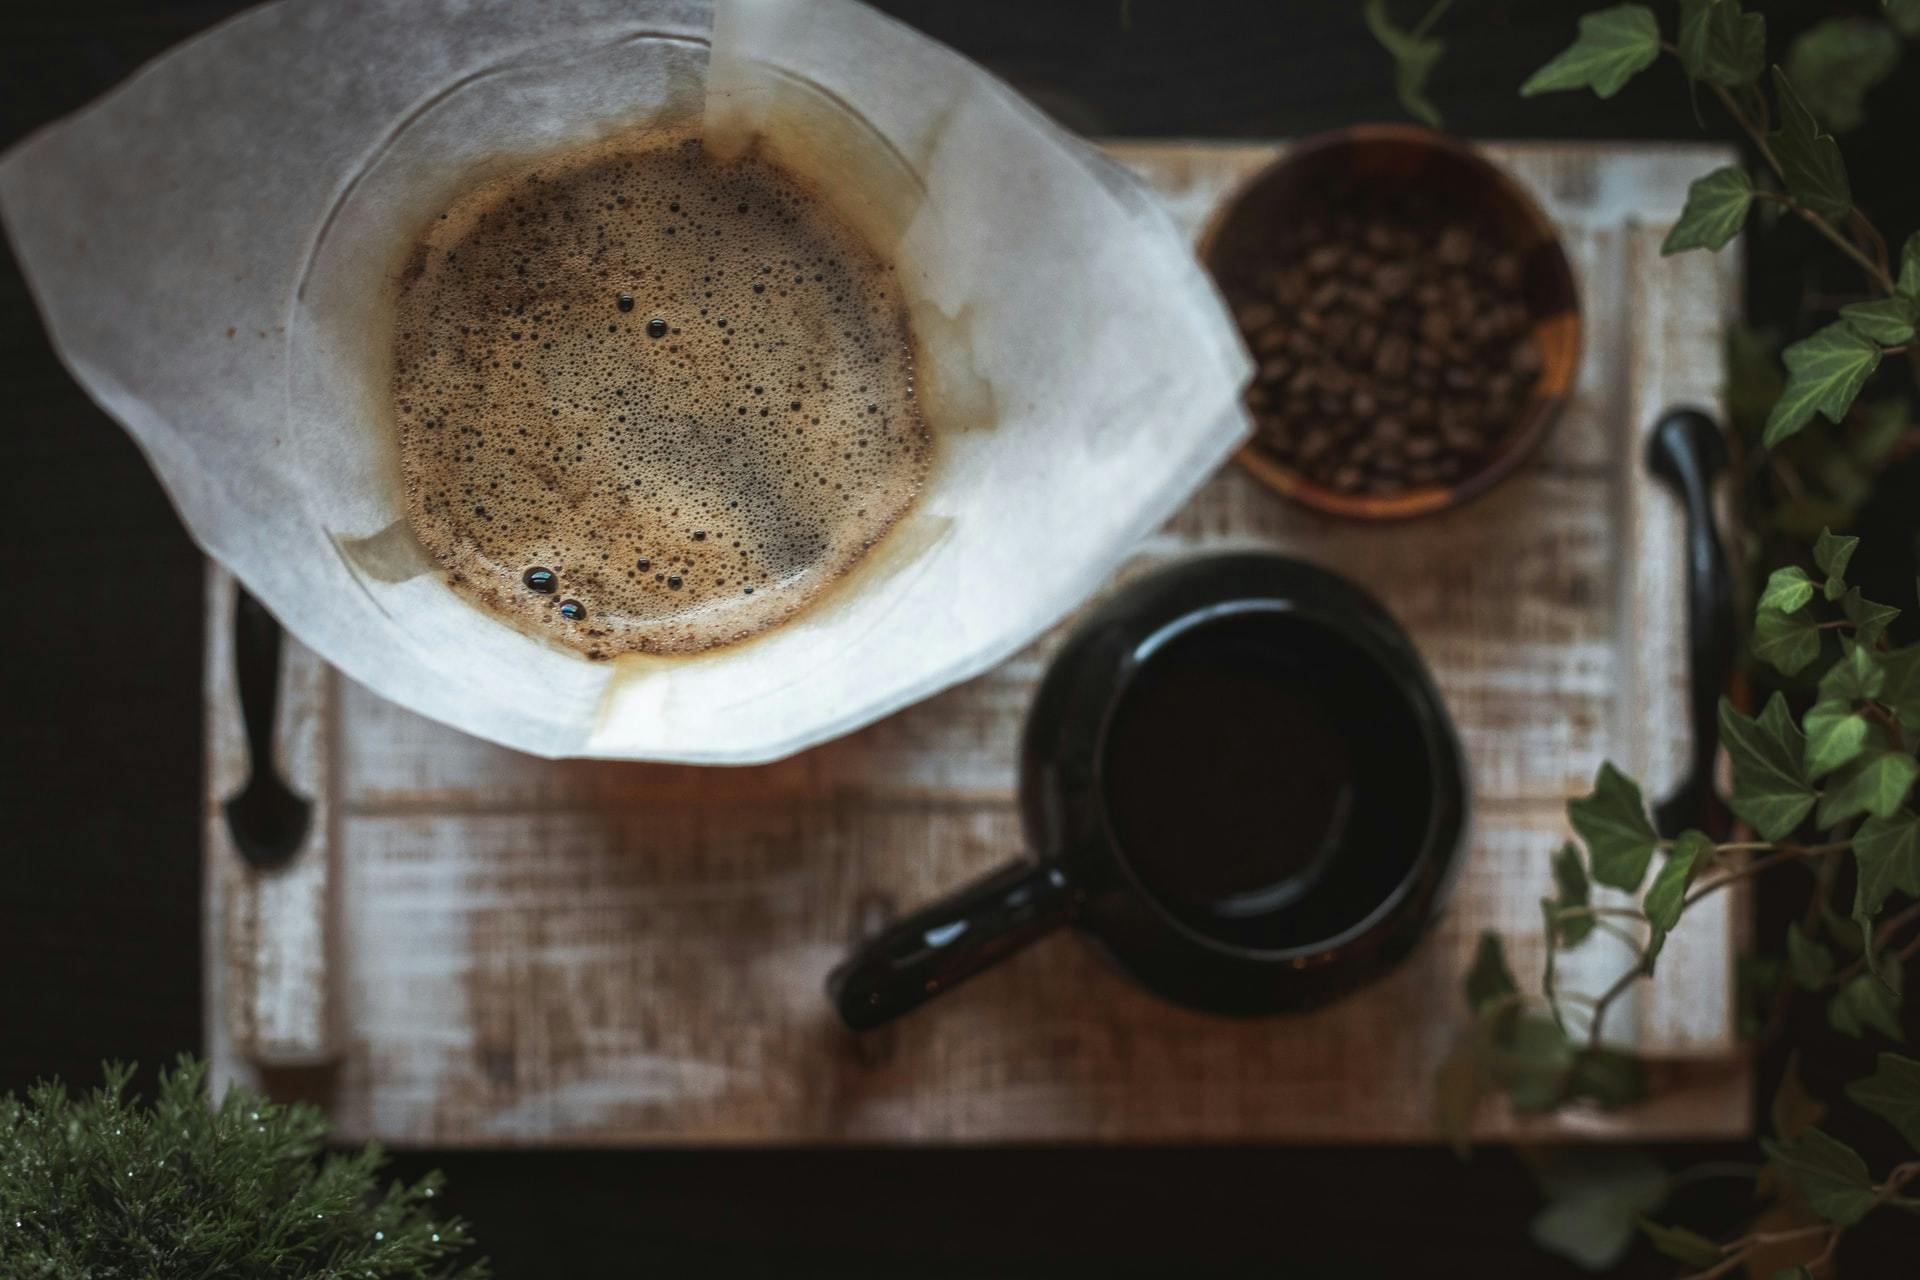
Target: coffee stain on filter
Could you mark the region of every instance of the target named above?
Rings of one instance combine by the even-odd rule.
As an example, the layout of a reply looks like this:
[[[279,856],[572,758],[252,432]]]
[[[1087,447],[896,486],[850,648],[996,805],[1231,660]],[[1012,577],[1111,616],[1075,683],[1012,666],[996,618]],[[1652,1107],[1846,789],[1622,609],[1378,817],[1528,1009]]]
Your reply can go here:
[[[356,537],[335,533],[330,535],[336,547],[351,569],[357,574],[383,584],[396,584],[436,570],[436,566],[420,543],[408,521],[402,516],[374,534]]]
[[[974,356],[975,308],[971,303],[946,308],[927,298],[918,273],[901,252],[915,223],[928,214],[926,180],[956,111],[954,102],[941,107],[909,156],[879,131],[855,106],[830,89],[753,57],[751,50],[784,48],[794,25],[807,22],[801,6],[778,4],[729,4],[718,6],[707,79],[702,144],[723,160],[754,152],[796,173],[813,178],[824,201],[878,253],[894,264],[909,308],[916,399],[931,435],[987,429],[999,422],[999,398]]]
[[[1001,415],[994,383],[980,372],[974,356],[975,307],[966,302],[951,316],[929,301],[915,300],[909,302],[909,324],[914,343],[914,389],[924,420],[936,438],[943,433],[988,430],[998,425]]]

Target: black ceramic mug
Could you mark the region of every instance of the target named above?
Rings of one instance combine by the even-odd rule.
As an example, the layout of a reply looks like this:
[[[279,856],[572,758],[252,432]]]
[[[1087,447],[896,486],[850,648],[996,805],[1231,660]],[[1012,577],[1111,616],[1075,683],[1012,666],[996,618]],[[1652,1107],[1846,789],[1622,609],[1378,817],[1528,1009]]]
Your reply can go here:
[[[889,926],[830,975],[829,994],[851,1028],[870,1029],[932,998],[1063,924],[1073,925],[1144,986],[1186,1006],[1245,1015],[1311,1006],[1364,981],[1407,953],[1436,912],[1461,854],[1468,796],[1459,746],[1438,693],[1406,635],[1378,603],[1350,582],[1298,560],[1242,553],[1188,562],[1131,585],[1100,606],[1052,663],[1026,723],[1021,779],[1023,818],[1032,854]]]

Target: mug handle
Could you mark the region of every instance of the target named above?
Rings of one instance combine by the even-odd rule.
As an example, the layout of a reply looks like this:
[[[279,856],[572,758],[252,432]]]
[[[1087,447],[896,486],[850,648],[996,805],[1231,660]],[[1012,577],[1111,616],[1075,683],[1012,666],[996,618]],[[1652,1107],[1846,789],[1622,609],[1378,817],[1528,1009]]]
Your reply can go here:
[[[1062,868],[1021,859],[888,926],[832,971],[827,980],[828,995],[845,1024],[855,1032],[876,1028],[995,964],[1069,921],[1077,898]]]
[[[1697,825],[1713,837],[1724,837],[1730,825],[1728,813],[1714,786],[1718,738],[1718,701],[1729,678],[1735,646],[1730,567],[1716,528],[1713,494],[1714,476],[1727,465],[1727,450],[1718,425],[1706,414],[1694,408],[1668,409],[1653,429],[1648,442],[1647,464],[1654,475],[1676,490],[1686,510],[1690,734],[1691,746],[1689,771],[1671,796],[1654,806],[1655,827],[1664,835],[1675,836],[1684,828]]]

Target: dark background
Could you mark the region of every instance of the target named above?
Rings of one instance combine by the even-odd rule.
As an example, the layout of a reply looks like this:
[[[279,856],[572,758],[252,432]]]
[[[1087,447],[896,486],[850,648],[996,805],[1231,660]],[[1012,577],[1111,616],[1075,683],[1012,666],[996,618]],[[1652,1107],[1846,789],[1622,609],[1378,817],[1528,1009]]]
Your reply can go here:
[[[1066,1149],[409,1153],[396,1162],[407,1177],[438,1165],[451,1177],[447,1206],[469,1218],[502,1277],[596,1275],[642,1270],[916,1275],[1203,1274],[1580,1274],[1529,1245],[1524,1225],[1539,1201],[1524,1157],[1508,1149],[1483,1150],[1466,1166],[1435,1147]],[[0,635],[0,1094],[50,1074],[88,1085],[108,1057],[154,1066],[202,1043],[198,911],[201,757],[202,562],[131,440],[83,395],[52,355],[10,253],[0,271],[0,547],[17,592]],[[1095,135],[1280,137],[1367,119],[1399,119],[1388,62],[1362,27],[1357,0],[1133,0],[1124,25],[1120,1],[893,0],[880,6],[999,72],[1072,127]],[[1452,45],[1432,84],[1450,129],[1477,137],[1730,137],[1711,105],[1699,127],[1669,59],[1605,104],[1582,92],[1519,102],[1513,87],[1569,40],[1580,3],[1462,0],[1439,29]],[[0,147],[82,105],[167,48],[238,10],[234,3],[65,0],[13,9],[0,42]],[[1902,73],[1869,100],[1875,122],[1844,140],[1857,197],[1886,229],[1920,226],[1920,162],[1906,121],[1920,119],[1920,48],[1910,47]],[[1788,225],[1768,234],[1765,271],[1750,273],[1750,308],[1766,324],[1795,329],[1818,262]],[[1849,1276],[1910,1274],[1917,1246],[1894,1225],[1851,1234],[1841,1259]],[[1817,1016],[1787,1039],[1819,1044],[1809,1083],[1821,1095],[1870,1069],[1870,1047],[1821,1035]],[[1870,12],[1874,0],[1767,5],[1777,57],[1788,33],[1837,12]],[[1744,1143],[1656,1150],[1670,1164],[1749,1157]],[[1680,1208],[1735,1224],[1742,1203],[1708,1187]],[[1777,936],[1799,886],[1786,885],[1787,902],[1762,895],[1761,936]],[[1639,1245],[1623,1274],[1670,1275],[1675,1268]],[[1909,472],[1882,484],[1896,508],[1914,503],[1920,481]],[[1778,1050],[1762,1060],[1762,1100],[1781,1066]]]

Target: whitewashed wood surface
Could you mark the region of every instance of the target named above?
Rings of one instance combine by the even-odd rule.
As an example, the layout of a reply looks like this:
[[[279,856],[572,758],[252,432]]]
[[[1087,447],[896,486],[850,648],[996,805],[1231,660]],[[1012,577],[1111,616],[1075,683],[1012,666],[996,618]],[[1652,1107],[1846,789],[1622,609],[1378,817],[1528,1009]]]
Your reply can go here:
[[[1461,1027],[1460,979],[1480,929],[1505,930],[1518,972],[1538,973],[1538,898],[1549,889],[1547,854],[1564,836],[1562,805],[1610,757],[1661,793],[1683,772],[1686,683],[1681,509],[1643,470],[1643,435],[1665,405],[1718,403],[1721,334],[1737,310],[1736,254],[1658,256],[1689,181],[1728,158],[1715,147],[1495,144],[1486,148],[1533,188],[1560,225],[1583,292],[1586,348],[1575,394],[1539,460],[1479,503],[1393,528],[1331,522],[1285,505],[1231,465],[1134,556],[1116,581],[1195,552],[1235,547],[1283,548],[1350,575],[1385,600],[1424,652],[1460,729],[1475,790],[1470,859],[1445,919],[1405,966],[1348,1001],[1303,1017],[1229,1022],[1173,1009],[1132,988],[1067,932],[862,1042],[837,1027],[821,981],[866,922],[925,901],[1020,852],[1014,788],[1019,720],[1064,626],[988,674],[842,740],[764,768],[724,769],[533,759],[469,738],[383,702],[288,642],[279,748],[286,773],[318,800],[309,846],[286,872],[256,876],[233,852],[218,807],[246,772],[231,660],[232,582],[210,572],[205,950],[210,1051],[217,1079],[297,1089],[326,1103],[342,1138],[457,1145],[1049,1140],[1405,1140],[1431,1137],[1431,1073]],[[1475,1125],[1488,1138],[1552,1132],[1644,1137],[1734,1135],[1748,1126],[1749,1078],[1734,1050],[1734,902],[1721,894],[1669,941],[1659,981],[1616,1009],[1619,1039],[1661,1059],[1656,1100],[1634,1110],[1523,1121],[1488,1105]],[[1156,187],[1191,233],[1225,190],[1276,154],[1270,146],[1156,142],[1109,148]],[[1622,962],[1600,939],[1561,963],[1572,984],[1600,985]]]

